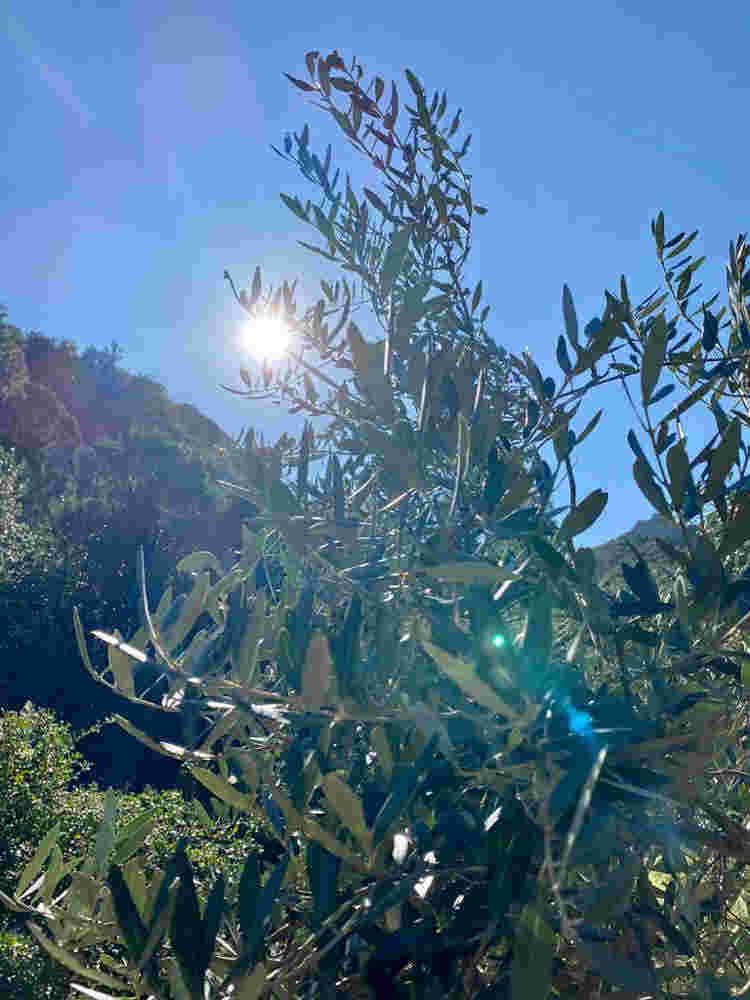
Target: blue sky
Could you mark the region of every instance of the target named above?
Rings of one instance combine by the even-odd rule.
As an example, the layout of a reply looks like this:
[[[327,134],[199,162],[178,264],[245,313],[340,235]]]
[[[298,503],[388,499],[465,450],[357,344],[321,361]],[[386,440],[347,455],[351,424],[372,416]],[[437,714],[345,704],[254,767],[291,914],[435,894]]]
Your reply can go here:
[[[347,62],[356,54],[368,77],[377,72],[406,95],[405,67],[414,71],[429,91],[448,89],[449,112],[462,106],[464,131],[475,135],[466,165],[473,174],[473,194],[490,212],[476,222],[468,284],[482,277],[492,336],[515,353],[527,346],[544,373],[559,378],[553,350],[562,328],[561,288],[569,283],[582,324],[601,312],[605,287],[616,293],[623,272],[636,302],[660,284],[649,220],[663,208],[669,235],[700,228],[697,252],[709,258],[701,271],[707,292],[726,298],[724,271],[729,240],[749,227],[747,190],[750,23],[745,7],[729,1],[717,9],[683,3],[469,4],[381,2],[349,14],[311,4],[191,4],[82,2],[54,4],[31,1],[4,5],[6,30],[0,40],[0,112],[5,138],[0,175],[0,297],[16,326],[105,348],[114,338],[124,349],[123,367],[158,378],[177,402],[191,402],[233,435],[250,424],[273,436],[294,426],[281,410],[233,398],[218,383],[239,386],[241,315],[221,277],[225,267],[243,284],[259,263],[266,282],[298,277],[304,305],[317,298],[320,278],[337,276],[295,243],[314,235],[281,204],[279,191],[312,198],[315,189],[268,148],[308,121],[314,150],[334,141],[334,162],[351,171],[356,190],[373,181],[332,123],[285,81],[282,72],[305,77],[304,52],[337,48]],[[599,523],[579,540],[594,545],[653,513],[634,485],[625,434],[635,421],[619,389],[607,387],[590,396],[580,411],[578,430],[599,406],[606,410],[598,429],[578,453],[579,495],[599,486],[609,491],[609,504]],[[689,452],[694,455],[715,425],[704,417],[689,426]]]

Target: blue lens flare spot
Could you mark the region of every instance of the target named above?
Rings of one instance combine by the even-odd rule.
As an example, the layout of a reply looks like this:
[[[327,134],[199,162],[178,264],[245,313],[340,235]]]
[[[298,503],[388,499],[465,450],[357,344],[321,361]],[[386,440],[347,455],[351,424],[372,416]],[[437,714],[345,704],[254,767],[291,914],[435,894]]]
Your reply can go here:
[[[591,714],[574,709],[568,709],[568,719],[570,731],[578,735],[590,735],[593,721]]]

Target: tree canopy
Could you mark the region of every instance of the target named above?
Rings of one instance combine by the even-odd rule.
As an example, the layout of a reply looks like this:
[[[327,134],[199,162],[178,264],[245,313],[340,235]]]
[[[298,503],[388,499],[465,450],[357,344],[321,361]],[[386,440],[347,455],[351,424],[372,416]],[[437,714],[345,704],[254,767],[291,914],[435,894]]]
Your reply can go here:
[[[303,433],[268,446],[248,434],[243,446],[245,479],[218,485],[258,506],[229,573],[211,552],[195,552],[177,564],[185,589],[167,588],[153,609],[142,550],[137,561],[142,625],[130,638],[96,629],[109,654],[109,670],[99,675],[90,662],[84,621],[74,615],[82,660],[99,681],[133,702],[133,669],[148,662],[169,681],[163,706],[181,718],[182,744],[162,743],[117,716],[131,736],[180,761],[229,810],[264,810],[281,844],[279,860],[264,874],[248,859],[235,911],[228,911],[220,875],[201,907],[182,843],[163,874],[138,875],[139,829],[120,839],[95,888],[108,907],[96,930],[117,934],[128,958],[107,973],[80,962],[75,953],[91,933],[80,888],[49,906],[62,872],[52,863],[25,901],[53,846],[48,838],[9,904],[49,924],[56,942],[31,923],[41,944],[98,987],[188,998],[273,996],[512,997],[724,997],[743,993],[748,980],[747,698],[746,598],[750,511],[745,374],[750,336],[748,246],[742,236],[729,245],[728,306],[714,310],[717,295],[696,305],[694,233],[667,235],[663,212],[651,227],[667,290],[633,304],[625,278],[605,298],[601,315],[580,326],[571,290],[564,284],[554,375],[494,343],[482,283],[466,289],[462,277],[476,214],[459,114],[447,116],[447,94],[430,95],[410,70],[404,92],[337,54],[306,53],[307,77],[288,80],[332,117],[378,179],[358,197],[334,170],[332,151],[313,153],[308,125],[276,151],[321,189],[318,205],[283,194],[288,209],[315,229],[322,243],[307,248],[341,269],[341,278],[298,315],[295,282],[265,291],[259,266],[246,290],[227,277],[239,305],[252,316],[283,316],[296,340],[283,364],[240,373],[243,396],[270,394],[307,418]],[[674,568],[670,585],[660,587],[637,546],[622,567],[626,587],[612,595],[596,579],[593,552],[575,540],[605,513],[608,496],[601,488],[580,497],[571,458],[596,431],[602,409],[582,428],[576,418],[583,396],[619,384],[632,404],[637,429],[627,430],[635,481],[652,508],[678,526],[682,543],[657,541]],[[709,406],[717,428],[704,443],[687,442],[681,416],[698,404]],[[369,306],[383,336],[368,342],[352,315]],[[156,981],[155,955],[171,985]],[[195,633],[201,613],[212,623]]]

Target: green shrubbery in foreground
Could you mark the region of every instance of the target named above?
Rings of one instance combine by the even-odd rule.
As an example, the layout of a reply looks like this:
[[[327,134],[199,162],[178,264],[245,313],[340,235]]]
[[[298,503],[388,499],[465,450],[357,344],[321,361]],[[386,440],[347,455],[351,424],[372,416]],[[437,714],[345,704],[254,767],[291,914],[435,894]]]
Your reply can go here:
[[[28,705],[20,712],[5,711],[0,717],[0,786],[4,791],[0,804],[0,890],[10,894],[46,832],[59,823],[60,867],[57,895],[70,890],[71,876],[63,873],[74,859],[97,853],[97,835],[110,807],[116,808],[115,829],[121,832],[144,816],[148,818],[142,845],[138,851],[139,863],[149,875],[166,865],[179,839],[185,837],[200,899],[205,899],[214,872],[221,869],[227,878],[229,897],[236,896],[240,876],[248,855],[259,857],[258,833],[267,840],[255,821],[239,821],[218,803],[208,813],[196,798],[187,803],[179,790],[157,792],[149,787],[137,795],[111,792],[109,798],[96,785],[80,788],[75,782],[89,767],[75,750],[70,727],[55,720],[54,713]],[[0,917],[0,996],[21,1000],[44,997],[66,1000],[70,992],[71,973],[48,955],[26,930],[18,915],[4,909]],[[102,960],[94,948],[89,953],[96,963]],[[117,944],[102,954],[118,952]],[[106,846],[106,835],[99,843]]]
[[[142,548],[137,563],[143,626],[131,637],[94,629],[110,659],[99,681],[133,702],[135,672],[145,661],[165,673],[182,743],[162,743],[117,716],[130,735],[179,761],[225,807],[227,824],[264,812],[281,846],[267,874],[255,855],[237,851],[238,888],[209,865],[204,878],[184,836],[159,866],[142,853],[156,827],[148,809],[122,827],[108,798],[92,852],[66,871],[58,826],[49,830],[4,902],[26,922],[39,944],[73,972],[72,988],[87,996],[173,997],[179,1000],[390,996],[412,1000],[443,998],[727,997],[744,993],[750,980],[747,685],[749,652],[744,638],[750,510],[744,428],[750,421],[745,373],[750,342],[748,247],[743,236],[729,245],[728,308],[695,302],[697,261],[687,253],[697,234],[667,236],[661,212],[651,227],[667,290],[633,306],[625,279],[583,330],[566,285],[555,375],[497,346],[488,334],[482,284],[466,289],[462,279],[476,206],[463,164],[470,140],[453,144],[461,113],[446,124],[447,95],[429,97],[408,70],[409,106],[377,76],[365,87],[361,66],[312,51],[305,56],[309,80],[289,79],[316,99],[380,174],[384,191],[340,192],[330,156],[311,153],[308,126],[281,150],[322,193],[318,206],[282,197],[324,240],[313,249],[356,281],[323,282],[319,302],[297,317],[294,285],[264,294],[259,267],[250,288],[232,292],[252,317],[271,313],[295,327],[291,363],[241,375],[249,396],[268,394],[327,426],[269,446],[246,439],[248,482],[220,484],[257,504],[262,513],[244,529],[237,562],[228,574],[209,551],[179,561],[180,593],[170,586],[151,610]],[[592,551],[574,542],[607,508],[604,489],[580,497],[573,468],[602,411],[581,428],[576,418],[581,399],[612,382],[627,392],[638,428],[627,431],[635,481],[653,509],[679,525],[684,545],[660,544],[673,566],[672,584],[660,590],[636,547],[622,570],[627,587],[615,595],[598,585]],[[687,440],[682,415],[705,404],[717,429],[704,441]],[[368,342],[352,317],[368,304],[384,336]],[[84,623],[74,614],[81,657],[92,675]],[[285,569],[275,582],[257,571],[273,558]]]

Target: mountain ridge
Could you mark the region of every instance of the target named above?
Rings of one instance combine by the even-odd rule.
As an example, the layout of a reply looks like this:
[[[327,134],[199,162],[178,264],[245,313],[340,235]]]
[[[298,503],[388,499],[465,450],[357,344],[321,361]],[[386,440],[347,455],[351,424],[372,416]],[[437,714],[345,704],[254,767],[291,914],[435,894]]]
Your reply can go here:
[[[622,582],[621,565],[623,561],[631,562],[635,557],[628,543],[634,546],[650,566],[655,565],[666,572],[667,562],[664,553],[657,543],[656,538],[667,541],[681,549],[684,544],[681,530],[678,525],[659,514],[655,514],[650,518],[637,521],[631,529],[603,543],[590,547],[596,560],[597,582]],[[698,533],[695,527],[691,526],[687,529],[693,538]]]

